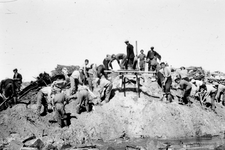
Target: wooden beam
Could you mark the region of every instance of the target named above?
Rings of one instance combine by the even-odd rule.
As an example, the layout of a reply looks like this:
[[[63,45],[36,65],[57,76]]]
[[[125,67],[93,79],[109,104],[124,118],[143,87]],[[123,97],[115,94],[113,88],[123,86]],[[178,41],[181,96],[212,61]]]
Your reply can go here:
[[[131,70],[106,70],[103,72],[110,73],[138,73],[142,74],[146,73],[149,74],[153,74],[157,72],[153,71],[145,71]]]
[[[138,95],[139,99],[140,97],[140,90],[139,83],[140,81],[138,77],[138,74],[136,74],[136,86],[138,87],[136,87]]]

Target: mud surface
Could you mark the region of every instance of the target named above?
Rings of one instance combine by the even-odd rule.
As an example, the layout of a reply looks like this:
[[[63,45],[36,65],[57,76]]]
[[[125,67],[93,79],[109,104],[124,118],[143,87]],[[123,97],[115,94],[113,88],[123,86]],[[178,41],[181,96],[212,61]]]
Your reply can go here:
[[[30,145],[33,140],[25,140],[31,137],[42,140],[45,146],[50,145],[57,147],[58,149],[64,145],[68,145],[72,147],[88,145],[96,145],[104,149],[108,146],[112,145],[112,147],[121,143],[126,143],[131,146],[132,140],[136,139],[136,146],[138,145],[138,141],[142,140],[142,149],[148,149],[149,145],[148,144],[156,146],[156,150],[159,143],[167,143],[164,141],[157,141],[158,144],[152,139],[162,140],[165,139],[183,139],[197,137],[201,137],[207,135],[214,136],[219,135],[223,135],[225,130],[225,109],[222,105],[217,104],[216,112],[211,111],[209,108],[203,107],[197,101],[193,100],[193,104],[190,106],[185,106],[179,104],[176,96],[174,97],[174,101],[172,103],[168,103],[161,99],[162,97],[162,92],[155,81],[152,82],[150,76],[144,75],[141,81],[141,93],[139,98],[134,84],[132,84],[133,80],[133,76],[127,76],[132,81],[127,84],[126,97],[124,96],[123,89],[120,89],[118,76],[113,83],[114,87],[112,95],[113,96],[110,102],[101,106],[94,106],[92,112],[84,112],[79,115],[75,113],[76,100],[74,100],[67,105],[66,106],[66,111],[70,119],[70,127],[59,128],[56,123],[51,123],[48,121],[53,119],[53,113],[49,113],[45,116],[41,117],[37,117],[35,113],[36,107],[35,103],[36,95],[31,92],[28,96],[24,97],[24,101],[32,101],[31,105],[20,103],[4,111],[0,112],[0,145],[6,147],[14,140],[22,142],[23,145]],[[179,95],[179,91],[173,91],[173,95],[178,95]],[[147,142],[144,144],[143,140]]]

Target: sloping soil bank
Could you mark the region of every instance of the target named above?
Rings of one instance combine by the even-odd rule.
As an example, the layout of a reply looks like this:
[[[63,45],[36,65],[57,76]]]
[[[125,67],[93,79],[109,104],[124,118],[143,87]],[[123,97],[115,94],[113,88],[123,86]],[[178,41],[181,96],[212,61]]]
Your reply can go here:
[[[141,78],[141,95],[139,99],[132,82],[127,85],[126,98],[118,85],[119,83],[119,78],[115,78],[113,85],[114,85],[113,96],[110,102],[101,106],[94,106],[93,111],[89,113],[76,114],[75,109],[76,102],[75,100],[69,103],[66,107],[66,112],[70,114],[70,127],[59,128],[55,123],[48,122],[53,119],[53,113],[50,113],[42,117],[37,117],[35,114],[35,105],[32,105],[27,108],[25,104],[19,104],[0,113],[0,145],[8,146],[14,140],[22,142],[22,145],[30,145],[33,140],[25,140],[31,137],[42,140],[45,146],[52,145],[59,148],[63,145],[69,145],[73,146],[93,144],[96,145],[104,145],[104,143],[98,144],[99,141],[106,142],[114,141],[120,139],[126,139],[124,140],[135,138],[141,139],[145,138],[156,139],[175,139],[195,137],[200,137],[206,135],[222,135],[225,130],[225,108],[218,104],[216,110],[217,114],[209,109],[202,108],[199,103],[194,101],[194,103],[190,106],[185,106],[178,104],[176,97],[172,103],[168,103],[161,101],[162,93],[156,82],[152,82],[149,76],[143,76],[144,81]],[[31,96],[31,100],[34,101],[35,96]],[[174,94],[178,93],[173,91]]]

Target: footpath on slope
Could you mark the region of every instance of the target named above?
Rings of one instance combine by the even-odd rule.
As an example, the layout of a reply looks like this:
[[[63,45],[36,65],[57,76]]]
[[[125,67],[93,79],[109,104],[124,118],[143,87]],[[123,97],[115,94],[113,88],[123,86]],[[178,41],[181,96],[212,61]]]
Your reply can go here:
[[[131,84],[127,85],[126,97],[125,98],[122,91],[119,87],[119,77],[116,77],[113,82],[113,96],[109,103],[107,103],[102,106],[94,106],[93,111],[89,112],[90,113],[85,112],[79,115],[75,111],[76,100],[74,100],[67,105],[66,106],[66,112],[70,114],[70,127],[59,128],[56,124],[48,122],[53,118],[53,114],[49,113],[45,116],[38,118],[35,113],[36,104],[32,104],[28,107],[24,104],[19,104],[0,113],[0,145],[9,146],[12,141],[19,141],[21,145],[31,145],[32,140],[25,140],[33,136],[35,140],[40,138],[45,146],[51,145],[59,148],[63,145],[69,145],[74,146],[97,143],[97,141],[107,142],[122,138],[126,139],[139,138],[164,139],[175,139],[196,137],[200,137],[206,135],[222,135],[225,130],[225,111],[224,107],[217,103],[216,113],[206,108],[201,107],[199,103],[195,101],[190,107],[178,104],[178,101],[176,97],[172,103],[167,103],[161,100],[162,92],[157,83],[151,80],[151,76],[143,75],[143,79],[141,79],[141,94],[139,99],[135,89],[135,85]],[[36,98],[35,93],[29,93],[29,96],[24,98],[35,102]],[[173,91],[174,95],[179,95],[179,92]]]

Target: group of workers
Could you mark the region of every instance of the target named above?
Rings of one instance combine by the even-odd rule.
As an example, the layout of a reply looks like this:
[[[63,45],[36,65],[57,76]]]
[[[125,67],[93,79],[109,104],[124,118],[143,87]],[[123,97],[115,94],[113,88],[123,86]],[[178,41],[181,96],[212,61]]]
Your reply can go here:
[[[207,103],[211,103],[211,108],[214,112],[216,107],[214,102],[223,103],[221,104],[225,106],[225,86],[216,82],[210,83],[204,78],[198,80],[190,77],[188,77],[188,71],[185,67],[181,67],[177,72],[177,74],[174,80],[177,86],[176,87],[181,90],[181,96],[179,96],[180,102],[185,105],[189,105],[193,103],[189,97],[193,97],[193,99],[199,100],[201,105],[203,105]],[[171,69],[163,62],[160,64],[161,68],[158,72],[158,79],[161,79],[159,84],[163,89],[165,93],[166,97],[166,98],[170,103],[172,100],[172,96],[170,92],[170,90],[172,87],[172,82]],[[207,101],[210,100],[210,102]]]
[[[86,59],[84,65],[79,68],[75,69],[69,77],[67,68],[62,68],[62,73],[65,77],[55,80],[50,86],[44,87],[38,92],[37,97],[37,115],[40,116],[47,114],[49,107],[54,111],[54,118],[58,123],[60,127],[66,125],[65,121],[67,118],[65,110],[65,104],[69,103],[70,99],[76,99],[75,109],[77,114],[79,114],[84,111],[90,112],[93,105],[101,105],[109,102],[112,89],[112,83],[107,77],[104,71],[103,65],[98,66],[94,64],[90,65],[88,59]],[[44,110],[41,114],[41,107],[44,106]]]
[[[140,50],[140,54],[139,55],[135,55],[133,45],[130,44],[129,41],[125,41],[125,43],[127,46],[126,51],[126,55],[125,53],[121,53],[109,55],[109,54],[105,56],[107,57],[103,60],[103,64],[106,70],[114,69],[112,65],[112,62],[116,60],[118,63],[120,67],[120,69],[136,69],[139,67],[139,70],[144,71],[145,71],[145,65],[147,62],[148,66],[148,71],[153,71],[157,69],[157,65],[159,65],[157,60],[161,61],[161,55],[158,54],[154,49],[154,47],[151,47],[146,56],[144,53],[144,49]],[[139,61],[139,66],[136,65],[138,65],[138,59]]]
[[[173,81],[173,79],[180,90],[181,88],[182,94],[180,100],[182,104],[191,104],[190,96],[194,95],[196,97],[200,100],[201,104],[204,102],[207,97],[211,97],[211,108],[215,111],[215,101],[219,102],[222,94],[224,94],[225,90],[225,86],[220,84],[207,84],[203,81],[195,80],[189,78],[187,69],[185,67],[181,67],[176,78],[172,78],[171,69],[167,64],[161,61],[161,56],[154,49],[154,47],[151,47],[146,56],[144,53],[144,50],[140,50],[140,54],[135,56],[133,46],[128,42],[130,41],[125,41],[126,46],[126,54],[123,53],[108,55],[106,57],[103,61],[103,65],[90,64],[88,59],[84,60],[84,65],[79,68],[75,69],[69,77],[67,68],[62,68],[62,72],[63,78],[59,78],[50,85],[39,90],[37,97],[37,115],[40,116],[45,115],[51,108],[54,112],[54,118],[58,123],[60,127],[63,127],[65,124],[64,120],[66,119],[65,104],[69,103],[70,99],[76,99],[76,106],[75,110],[79,115],[84,109],[88,112],[91,111],[91,106],[100,104],[108,103],[110,99],[111,92],[113,87],[112,83],[108,78],[107,73],[105,73],[105,70],[109,70],[113,68],[112,62],[116,60],[121,69],[135,69],[139,68],[138,70],[142,71],[146,71],[146,63],[148,67],[147,70],[150,71],[155,71],[158,84],[163,90],[165,94],[167,101],[172,102],[173,97],[170,90],[171,90]],[[14,69],[14,74],[13,79],[17,88],[17,91],[20,91],[22,80],[22,75],[18,73],[18,69]],[[222,104],[225,105],[225,96],[223,96]],[[42,105],[44,108],[41,114],[41,109]],[[193,91],[193,87],[196,87],[197,90]],[[96,101],[92,100],[96,98]]]

